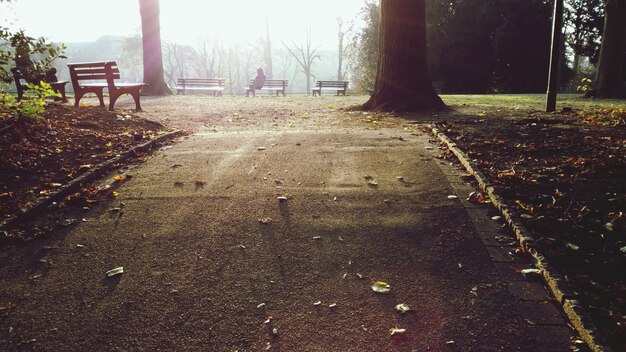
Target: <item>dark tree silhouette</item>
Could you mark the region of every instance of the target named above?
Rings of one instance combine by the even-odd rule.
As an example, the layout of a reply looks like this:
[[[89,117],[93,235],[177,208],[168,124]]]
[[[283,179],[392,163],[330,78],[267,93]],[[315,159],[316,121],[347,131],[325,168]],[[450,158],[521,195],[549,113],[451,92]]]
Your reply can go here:
[[[596,97],[601,98],[622,98],[625,96],[624,87],[624,54],[626,50],[626,0],[607,0],[605,10],[604,28],[597,73],[595,83]]]
[[[143,59],[144,82],[149,85],[142,90],[143,94],[160,96],[165,95],[171,95],[172,93],[165,83],[164,77],[162,53],[160,33],[159,6],[159,0],[139,0],[142,29]]]
[[[427,74],[426,33],[425,10],[425,0],[380,0],[380,6],[381,10],[379,58],[375,88],[371,97],[362,107],[367,110],[396,111],[410,111],[441,110],[447,108],[443,102],[436,93]]]

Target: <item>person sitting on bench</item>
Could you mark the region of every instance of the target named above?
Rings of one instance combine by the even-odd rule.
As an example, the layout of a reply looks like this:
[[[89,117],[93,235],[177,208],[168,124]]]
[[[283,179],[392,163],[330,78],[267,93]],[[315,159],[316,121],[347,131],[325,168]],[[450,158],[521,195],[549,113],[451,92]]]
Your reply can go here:
[[[261,89],[264,85],[266,81],[266,74],[265,76],[264,71],[262,68],[258,68],[257,70],[257,74],[254,80],[254,84],[253,88],[256,89]]]

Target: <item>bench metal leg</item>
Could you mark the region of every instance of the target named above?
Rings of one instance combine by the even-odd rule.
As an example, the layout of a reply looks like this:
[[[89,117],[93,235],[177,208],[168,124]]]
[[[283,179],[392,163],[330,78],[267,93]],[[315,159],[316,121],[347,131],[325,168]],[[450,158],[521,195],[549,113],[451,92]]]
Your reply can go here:
[[[109,111],[114,111],[114,106],[116,101],[120,96],[124,94],[128,94],[132,96],[134,100],[136,106],[135,110],[138,111],[142,111],[142,109],[140,105],[140,90],[141,88],[137,89],[127,90],[125,89],[120,92],[110,92],[110,98]]]
[[[52,87],[55,92],[55,93],[59,93],[61,96],[61,98],[55,97],[55,100],[59,100],[65,103],[68,101],[66,97],[65,84],[56,84],[52,86]]]
[[[83,89],[79,89],[75,91],[75,102],[74,106],[79,108],[79,102],[85,94],[90,93],[95,93],[99,100],[100,106],[105,106],[104,101],[103,95],[103,91],[104,87],[89,87],[91,88]]]

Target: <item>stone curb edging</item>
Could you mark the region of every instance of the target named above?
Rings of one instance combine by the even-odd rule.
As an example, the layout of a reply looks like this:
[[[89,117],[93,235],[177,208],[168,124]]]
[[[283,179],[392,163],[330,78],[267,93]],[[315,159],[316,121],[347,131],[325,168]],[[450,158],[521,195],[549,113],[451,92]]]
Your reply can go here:
[[[566,282],[564,277],[556,272],[546,258],[539,253],[537,244],[532,237],[528,235],[529,231],[522,224],[519,217],[507,206],[502,198],[496,193],[494,188],[475,162],[470,159],[451,139],[433,125],[429,125],[432,134],[438,138],[454,154],[464,167],[477,181],[481,190],[486,193],[493,205],[497,208],[513,231],[522,248],[529,252],[533,259],[535,266],[540,269],[545,282],[550,291],[558,301],[569,321],[581,338],[590,348],[594,352],[609,352],[613,350],[607,346],[597,332],[598,330],[588,317],[589,315],[584,308],[578,302],[573,288]]]
[[[51,192],[49,196],[40,200],[30,207],[18,214],[3,221],[0,225],[0,230],[5,230],[29,217],[34,216],[50,206],[54,202],[58,202],[68,195],[75,192],[86,184],[92,182],[102,175],[112,170],[121,162],[139,153],[150,149],[157,143],[176,138],[185,134],[182,130],[176,130],[158,136],[143,144],[136,146],[121,154],[111,159],[105,161],[91,168],[83,174],[63,186],[55,192]]]

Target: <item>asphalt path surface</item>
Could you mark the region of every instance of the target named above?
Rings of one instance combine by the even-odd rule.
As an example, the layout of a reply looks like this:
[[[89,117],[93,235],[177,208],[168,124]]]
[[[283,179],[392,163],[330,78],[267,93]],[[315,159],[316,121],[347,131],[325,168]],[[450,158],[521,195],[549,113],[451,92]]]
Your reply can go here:
[[[384,128],[356,128],[334,123],[307,123],[297,128],[282,127],[227,130],[203,128],[169,148],[158,152],[144,163],[125,172],[132,177],[118,189],[119,197],[85,214],[85,222],[51,238],[15,248],[4,256],[0,270],[0,303],[12,305],[0,312],[0,350],[69,351],[520,351],[541,350],[537,328],[519,313],[519,305],[492,261],[460,199],[448,199],[454,192],[440,167],[439,149],[425,133],[399,126]],[[387,282],[391,289],[388,293],[375,293],[371,286],[378,281]],[[122,266],[125,273],[107,279],[105,271]],[[404,303],[411,309],[402,315],[395,307]],[[391,335],[392,327],[405,330]],[[111,211],[122,203],[121,211]],[[553,350],[568,350],[565,345]]]

